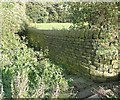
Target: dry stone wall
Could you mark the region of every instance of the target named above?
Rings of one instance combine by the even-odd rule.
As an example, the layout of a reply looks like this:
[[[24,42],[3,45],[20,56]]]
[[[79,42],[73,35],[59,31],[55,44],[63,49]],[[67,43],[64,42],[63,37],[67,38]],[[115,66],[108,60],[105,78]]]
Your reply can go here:
[[[35,46],[40,49],[40,48],[44,50],[47,48],[50,59],[59,64],[61,64],[66,67],[68,71],[77,75],[86,76],[96,80],[104,81],[114,79],[120,71],[120,69],[118,65],[118,35],[117,33],[108,38],[108,35],[103,34],[98,30],[89,30],[81,29],[80,31],[78,30],[40,30],[32,28],[30,28],[29,27],[27,36],[28,36],[30,42]]]

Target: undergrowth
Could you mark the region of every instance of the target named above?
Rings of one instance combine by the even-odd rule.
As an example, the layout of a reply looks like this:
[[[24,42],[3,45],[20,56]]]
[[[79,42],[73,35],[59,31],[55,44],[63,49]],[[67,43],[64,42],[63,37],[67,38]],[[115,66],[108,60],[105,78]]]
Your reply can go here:
[[[2,25],[1,44],[0,50],[1,54],[0,61],[0,66],[2,74],[1,82],[3,87],[2,96],[2,98],[58,98],[62,97],[60,95],[63,97],[71,97],[69,96],[73,94],[70,93],[70,95],[66,95],[66,93],[68,94],[70,88],[68,82],[69,84],[69,81],[65,79],[63,73],[63,69],[58,66],[55,65],[48,60],[50,59],[46,59],[41,51],[35,51],[31,48],[27,47],[27,42],[24,41],[24,36],[22,41],[18,34],[14,34],[16,33],[24,29],[25,29],[26,16],[25,15],[25,5],[21,3],[15,2],[8,3],[3,1],[2,6],[2,17],[3,21]]]

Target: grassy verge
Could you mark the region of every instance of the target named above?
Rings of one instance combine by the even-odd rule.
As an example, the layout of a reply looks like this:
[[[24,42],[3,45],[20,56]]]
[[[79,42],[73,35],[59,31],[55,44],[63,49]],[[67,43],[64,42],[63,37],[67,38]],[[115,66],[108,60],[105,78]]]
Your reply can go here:
[[[55,29],[59,30],[64,29],[69,29],[69,27],[73,24],[71,23],[33,23],[29,25],[32,27],[33,27],[43,30],[49,30],[47,29],[51,30]]]

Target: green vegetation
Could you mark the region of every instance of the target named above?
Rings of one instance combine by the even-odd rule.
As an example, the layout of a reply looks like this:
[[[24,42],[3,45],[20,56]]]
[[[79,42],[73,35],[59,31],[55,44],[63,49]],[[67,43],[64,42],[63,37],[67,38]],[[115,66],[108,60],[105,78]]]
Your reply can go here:
[[[65,69],[62,68],[66,66],[60,66],[53,63],[55,60],[62,65],[66,64],[69,69],[75,72],[81,71],[82,73],[86,74],[86,70],[90,72],[90,76],[94,76],[101,75],[102,77],[107,74],[105,72],[109,73],[108,76],[111,76],[112,74],[116,75],[119,73],[118,58],[118,44],[119,40],[118,36],[118,32],[116,29],[118,17],[118,3],[81,3],[77,2],[51,3],[27,2],[28,3],[16,2],[0,2],[0,19],[2,19],[0,34],[0,99],[3,98],[66,98],[73,97],[74,93],[70,91],[72,90],[70,82],[65,76],[64,72],[67,73]],[[28,26],[32,27],[31,32],[35,30],[36,34],[31,33],[35,35],[30,39],[34,39],[35,43],[41,41],[40,49],[36,50],[36,49],[29,46],[29,41],[26,37]],[[59,32],[64,32],[68,30],[68,33],[63,34]],[[42,32],[47,32],[49,33],[37,34],[37,33]],[[94,70],[95,71],[88,70],[87,67]],[[101,70],[102,74],[96,72]],[[81,70],[79,67],[82,65]],[[50,55],[52,58],[51,60]],[[82,57],[79,59],[77,58]],[[39,35],[39,37],[36,36]]]
[[[51,30],[55,29],[58,30],[65,29],[69,29],[69,27],[73,24],[71,23],[33,23],[35,24],[31,24],[30,26],[41,30]]]
[[[104,29],[109,30],[109,26],[111,29],[111,25],[113,27],[118,24],[118,4],[116,1],[115,3],[111,2],[108,3],[104,2],[98,2],[100,3],[96,2],[97,3],[93,2],[89,3],[81,2],[83,3],[77,2],[75,3],[69,3],[70,7],[70,13],[71,11],[70,15],[71,14],[70,16],[72,17],[70,17],[74,25],[80,28],[83,28],[81,27],[85,28],[85,27],[90,29],[91,28],[100,28]]]
[[[55,22],[62,23],[70,22],[70,16],[69,16],[70,14],[68,10],[68,6],[69,7],[67,2],[61,3],[48,2],[44,3],[38,2],[29,2],[27,3],[26,4],[26,13],[30,21],[31,20],[33,22],[40,23],[44,23],[48,22],[46,23],[51,23]]]
[[[25,37],[20,37],[23,39],[21,40],[17,33],[16,35],[15,33],[23,31],[27,27],[26,24],[27,21],[25,13],[25,5],[24,3],[10,2],[12,3],[3,2],[2,5],[2,20],[3,18],[2,29],[1,39],[0,41],[2,46],[0,48],[1,55],[0,60],[1,69],[2,73],[2,77],[1,82],[3,86],[2,97],[9,98],[47,98],[47,97],[51,98],[55,98],[59,97],[59,95],[63,94],[65,98],[66,97],[68,96],[64,94],[69,88],[68,81],[64,78],[63,73],[63,69],[58,66],[55,65],[50,62],[49,59],[46,59],[41,51],[39,52],[35,51],[31,48],[27,47],[27,42],[23,41]]]
[[[27,15],[29,18],[30,19],[34,22],[46,22],[48,18],[48,12],[47,12],[45,8],[44,10],[44,6],[40,3],[36,2],[28,2],[26,5],[26,11]]]

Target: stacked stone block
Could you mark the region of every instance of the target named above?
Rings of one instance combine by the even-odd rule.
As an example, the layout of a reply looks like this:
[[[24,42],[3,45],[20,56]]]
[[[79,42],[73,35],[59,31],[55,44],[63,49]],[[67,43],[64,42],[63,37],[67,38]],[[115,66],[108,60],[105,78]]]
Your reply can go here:
[[[35,45],[43,50],[48,49],[48,53],[51,60],[55,62],[64,66],[70,72],[74,74],[82,76],[86,76],[93,79],[98,80],[106,81],[107,80],[115,79],[118,74],[120,71],[120,69],[118,65],[118,34],[116,33],[112,34],[101,32],[100,34],[100,30],[87,30],[83,29],[79,30],[42,30],[33,29],[29,28],[28,31],[28,35],[29,41]],[[36,30],[38,31],[36,32],[35,30]]]

